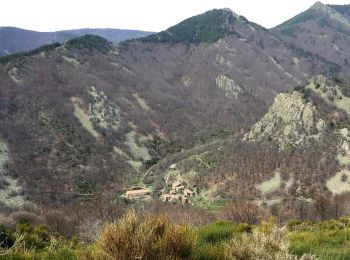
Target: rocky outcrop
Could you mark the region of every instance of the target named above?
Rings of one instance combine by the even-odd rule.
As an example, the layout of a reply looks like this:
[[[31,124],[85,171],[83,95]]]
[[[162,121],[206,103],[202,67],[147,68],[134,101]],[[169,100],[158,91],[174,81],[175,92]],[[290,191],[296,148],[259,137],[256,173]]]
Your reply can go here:
[[[6,165],[10,158],[10,152],[8,147],[6,143],[0,141],[0,203],[12,208],[19,207],[23,206],[26,202],[22,194],[22,187],[18,184],[17,180],[6,174]]]
[[[286,93],[278,94],[275,99],[267,114],[251,128],[249,132],[245,134],[244,139],[251,141],[264,139],[272,141],[278,145],[282,149],[289,147],[295,146],[310,138],[318,139],[320,132],[322,132],[325,124],[322,119],[316,120],[315,109],[313,104],[305,99],[302,93],[295,91],[290,94]]]
[[[216,86],[221,89],[225,92],[225,96],[231,98],[237,99],[239,95],[239,94],[243,92],[243,89],[232,79],[229,76],[225,75],[219,75],[216,79]]]
[[[103,91],[97,90],[94,86],[90,86],[89,93],[91,97],[91,101],[89,105],[90,120],[98,125],[99,127],[104,129],[111,128],[116,130],[119,124],[120,120],[119,111],[118,107],[109,100]]]
[[[74,106],[74,114],[80,122],[84,128],[90,132],[96,138],[100,137],[100,134],[94,126],[98,126],[99,128],[106,129],[110,128],[116,130],[118,128],[120,121],[119,108],[109,100],[103,91],[99,91],[93,86],[91,86],[88,92],[90,96],[90,101],[88,109],[85,108],[84,102],[81,98],[77,97],[71,97],[71,100]]]

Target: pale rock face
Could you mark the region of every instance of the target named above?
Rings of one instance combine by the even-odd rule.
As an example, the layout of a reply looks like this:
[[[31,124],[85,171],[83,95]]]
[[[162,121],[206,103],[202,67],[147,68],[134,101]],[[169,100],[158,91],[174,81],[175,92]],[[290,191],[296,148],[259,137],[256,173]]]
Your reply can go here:
[[[110,127],[116,130],[118,127],[120,119],[119,115],[119,111],[118,107],[110,102],[104,92],[98,90],[93,86],[89,88],[89,93],[92,99],[89,105],[89,110],[90,120],[95,123],[100,127],[106,129]]]
[[[239,18],[239,16],[229,8],[227,7],[225,8],[221,9],[229,13],[231,13],[234,17]]]
[[[237,84],[236,84],[234,80],[229,77],[225,75],[219,75],[216,79],[216,86],[221,89],[225,92],[225,96],[231,98],[237,99],[239,96],[243,91],[243,89]]]
[[[331,178],[326,182],[326,186],[328,190],[332,192],[334,194],[339,194],[350,191],[350,180],[349,182],[350,176],[350,172],[347,170],[343,170],[339,172],[335,175],[335,176]]]
[[[71,97],[71,99],[70,99],[74,107],[74,115],[79,121],[84,128],[92,135],[96,138],[100,137],[100,136],[99,132],[96,131],[91,121],[90,120],[89,115],[84,108],[84,103],[82,99],[78,97]]]
[[[338,148],[337,146],[338,154],[336,157],[342,169],[338,172],[331,178],[327,181],[326,186],[333,194],[339,194],[350,191],[350,172],[348,168],[350,164],[350,133],[348,128],[344,128],[337,130],[338,142]]]
[[[233,46],[229,45],[229,43],[223,39],[219,39],[217,43],[214,45],[218,48],[224,49],[228,51],[228,53],[232,55],[236,54],[237,51],[236,50]]]
[[[281,177],[281,173],[278,171],[276,171],[273,177],[270,179],[254,186],[263,194],[266,194],[271,193],[278,190],[280,188],[282,181]]]
[[[337,158],[340,164],[341,165],[346,166],[350,164],[350,136],[349,131],[347,128],[343,128],[339,130],[339,135],[338,153]]]
[[[80,122],[84,128],[90,132],[96,138],[100,137],[100,134],[95,127],[93,123],[101,128],[105,129],[110,128],[117,130],[120,122],[119,109],[117,106],[110,101],[103,91],[98,90],[93,86],[91,86],[88,91],[91,99],[87,110],[82,98],[76,97],[71,97],[71,100],[74,106],[74,114]]]
[[[319,75],[311,79],[307,86],[307,88],[328,101],[327,95],[331,94],[335,91],[332,91],[333,87],[331,83],[327,78],[322,75]]]
[[[6,143],[0,141],[0,202],[6,205],[6,206],[14,208],[23,206],[26,202],[22,194],[22,187],[18,184],[17,180],[6,174],[5,166],[10,159],[10,152],[8,147]]]
[[[312,135],[311,131],[317,129],[320,131],[324,126],[324,122],[320,120],[316,123],[315,116],[315,107],[304,99],[301,93],[295,91],[291,94],[284,93],[277,95],[273,104],[270,108],[268,112],[260,121],[255,124],[249,132],[245,134],[244,139],[253,141],[256,140],[268,139],[278,144],[281,149],[297,145],[307,137],[311,138],[315,135]]]
[[[183,86],[188,87],[191,85],[192,81],[192,79],[188,76],[190,75],[186,75],[182,77],[181,82]]]
[[[129,158],[128,163],[137,170],[137,171],[141,169],[143,162],[145,162],[148,160],[152,159],[152,158],[147,147],[146,148],[146,143],[153,140],[153,136],[147,136],[139,134],[137,134],[134,130],[126,134],[126,140],[125,144],[128,146],[130,153],[131,153],[133,158]]]
[[[22,83],[23,81],[23,74],[19,71],[17,67],[14,67],[10,70],[9,70],[8,74],[15,83]]]
[[[316,127],[319,132],[321,132],[325,130],[326,128],[326,124],[324,120],[323,119],[319,119],[319,121],[317,123]]]

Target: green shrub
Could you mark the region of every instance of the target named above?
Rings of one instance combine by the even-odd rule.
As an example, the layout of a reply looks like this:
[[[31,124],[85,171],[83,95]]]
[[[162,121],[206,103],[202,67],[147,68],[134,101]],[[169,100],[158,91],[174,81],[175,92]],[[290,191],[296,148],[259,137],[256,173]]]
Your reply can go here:
[[[34,226],[28,223],[24,223],[22,222],[16,226],[16,243],[18,247],[23,247],[23,250],[30,250],[28,249],[37,250],[41,250],[48,246],[50,243],[50,235],[48,230],[47,227],[43,226]]]
[[[290,236],[290,251],[299,256],[303,255],[305,253],[311,253],[323,259],[350,259],[350,250],[349,246],[350,229],[347,225],[348,221],[344,218],[341,220],[333,220],[315,223],[311,223],[303,222],[298,230],[293,231]]]
[[[112,46],[112,44],[105,39],[99,36],[88,34],[86,34],[86,35],[69,40],[66,44],[66,48],[70,50],[75,48],[76,49],[86,49],[90,51],[98,51],[104,53],[106,53],[111,50]]]
[[[223,37],[230,32],[229,27],[227,23],[233,23],[236,19],[230,11],[214,9],[203,14],[192,17],[170,28],[165,31],[139,39],[144,42],[154,42],[169,43],[173,44],[183,42],[181,43],[185,43],[214,42]]]
[[[240,237],[242,233],[247,232],[251,232],[253,226],[246,224],[236,224],[232,222],[226,221],[218,221],[205,226],[200,227],[193,230],[197,239],[197,246],[195,251],[191,259],[226,259],[224,246],[225,242],[231,239]]]
[[[197,260],[222,260],[226,259],[225,252],[225,248],[223,243],[217,242],[219,243],[200,245],[202,246],[198,246],[190,258],[190,259]]]
[[[21,219],[19,224],[17,224],[15,229],[13,230],[0,226],[0,231],[3,237],[9,239],[6,241],[11,241],[7,245],[0,247],[0,260],[5,259],[48,259],[56,260],[63,259],[75,259],[80,246],[76,238],[74,236],[72,239],[68,240],[58,234],[51,232],[46,226],[38,226],[29,224],[25,219]]]
[[[199,227],[196,231],[197,238],[199,244],[207,244],[216,243],[225,240],[230,239],[239,235],[243,232],[248,230],[249,228],[243,225],[238,225],[228,221],[220,221],[207,225],[208,226]]]
[[[294,229],[302,223],[302,221],[300,220],[291,220],[287,222],[286,227],[287,225],[288,230],[293,231],[291,230],[296,230]]]
[[[2,225],[0,225],[0,247],[5,248],[9,248],[13,246],[15,242],[15,238],[12,231],[4,226]]]

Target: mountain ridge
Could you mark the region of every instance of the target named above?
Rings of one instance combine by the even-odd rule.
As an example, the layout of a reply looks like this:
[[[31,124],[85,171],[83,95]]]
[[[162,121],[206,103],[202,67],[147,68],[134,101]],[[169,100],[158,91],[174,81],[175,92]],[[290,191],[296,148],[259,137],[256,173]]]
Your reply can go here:
[[[238,15],[228,8],[224,8],[222,9],[214,9],[198,15],[193,16],[171,27],[164,31],[139,39],[144,42],[177,43],[187,43],[214,42],[222,38],[227,35],[236,33],[234,27],[236,23],[247,23],[254,29],[264,29],[264,28],[247,20],[245,17]]]
[[[81,36],[85,34],[92,34],[97,35],[103,37],[112,42],[117,43],[128,39],[141,37],[147,35],[154,33],[150,32],[135,30],[111,29],[88,29],[90,28],[83,29],[79,29],[67,30],[51,32],[41,32],[13,27],[0,27],[0,56],[13,53],[18,52],[28,51],[39,47],[45,45],[57,42],[61,43],[77,37]]]
[[[349,73],[349,61],[350,49],[348,43],[350,39],[349,35],[350,31],[350,21],[349,16],[344,15],[350,7],[350,5],[339,6],[333,5],[325,5],[320,2],[318,2],[304,12],[277,26],[270,31],[282,40],[306,51],[319,55],[327,60],[337,64],[341,67],[341,72],[344,77]],[[337,11],[342,9],[342,12]]]

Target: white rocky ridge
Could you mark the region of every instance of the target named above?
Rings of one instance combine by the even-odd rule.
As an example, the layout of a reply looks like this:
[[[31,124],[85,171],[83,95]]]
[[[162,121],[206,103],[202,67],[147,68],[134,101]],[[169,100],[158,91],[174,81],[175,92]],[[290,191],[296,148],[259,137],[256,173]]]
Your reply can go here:
[[[98,126],[103,129],[111,128],[116,130],[118,127],[120,122],[119,109],[117,106],[110,101],[103,91],[98,90],[93,86],[91,86],[88,91],[91,98],[88,109],[84,108],[85,107],[84,103],[82,99],[78,97],[72,97],[71,100],[74,106],[74,114],[78,119],[83,126],[96,138],[100,136],[99,132],[95,128],[93,124],[94,123]]]
[[[231,98],[237,99],[239,95],[239,94],[243,92],[243,89],[232,79],[229,76],[225,75],[219,75],[216,79],[216,86],[221,89],[225,92],[225,96]]]
[[[117,106],[111,102],[107,97],[104,92],[97,89],[92,85],[89,89],[89,93],[91,97],[91,101],[89,105],[89,112],[91,121],[96,123],[100,127],[106,129],[109,127],[116,130],[119,125],[120,118],[119,115],[119,110]]]
[[[249,132],[244,135],[244,139],[250,141],[261,140],[265,139],[270,140],[278,145],[282,149],[289,147],[295,146],[310,138],[317,139],[319,138],[319,133],[323,131],[324,122],[321,118],[316,122],[315,109],[313,104],[305,100],[302,93],[295,91],[290,94],[286,93],[278,94],[275,99],[273,104],[263,118],[255,124]]]
[[[10,158],[9,155],[9,151],[8,147],[6,143],[0,141],[0,203],[2,203],[9,207],[19,207],[23,206],[26,202],[22,194],[22,187],[18,184],[17,180],[6,174],[6,170],[5,167],[8,162]]]

